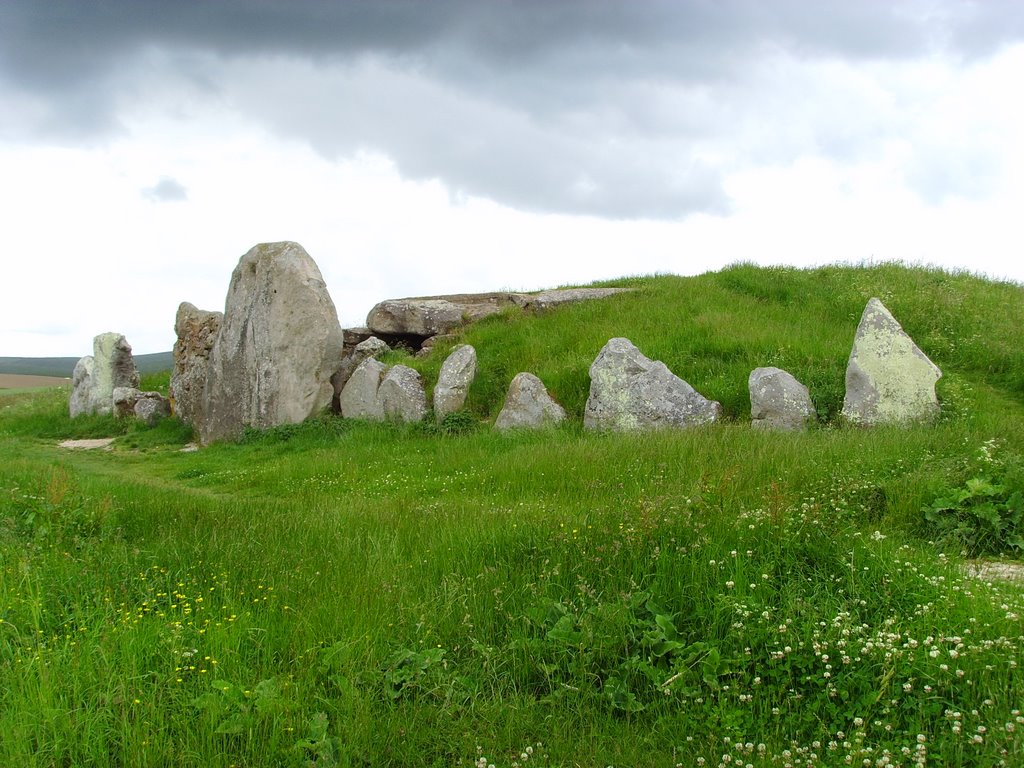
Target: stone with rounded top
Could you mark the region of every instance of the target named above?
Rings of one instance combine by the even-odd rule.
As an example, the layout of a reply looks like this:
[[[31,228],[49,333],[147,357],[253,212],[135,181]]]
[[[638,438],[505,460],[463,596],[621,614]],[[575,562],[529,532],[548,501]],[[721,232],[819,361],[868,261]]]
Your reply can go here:
[[[631,431],[664,428],[686,428],[715,422],[721,415],[721,405],[704,397],[685,381],[672,373],[663,362],[649,360],[627,338],[613,338],[607,342],[590,368],[591,386],[584,416],[584,427],[593,430]]]
[[[464,407],[470,387],[477,373],[477,356],[475,348],[465,343],[454,348],[442,365],[433,395],[434,411],[439,424],[447,414],[455,412]]]
[[[222,325],[211,350],[198,433],[202,443],[238,438],[247,426],[262,428],[301,422],[329,405],[334,391],[329,378],[337,369],[342,357],[343,336],[335,308],[317,265],[300,244],[290,241],[259,244],[243,255],[232,274]]]
[[[940,408],[935,391],[935,384],[942,375],[941,370],[922,352],[878,298],[871,298],[867,304],[857,329],[846,372],[846,390],[842,414],[850,423],[866,426],[930,421],[938,415]]]
[[[753,370],[748,379],[748,385],[750,396],[752,425],[756,428],[783,431],[798,431],[806,429],[809,422],[815,418],[816,413],[807,388],[788,372],[776,367],[760,367]]]
[[[565,420],[566,412],[550,395],[540,379],[534,373],[522,372],[516,375],[510,384],[504,405],[495,422],[495,428],[501,431],[513,429],[536,429],[557,424]]]

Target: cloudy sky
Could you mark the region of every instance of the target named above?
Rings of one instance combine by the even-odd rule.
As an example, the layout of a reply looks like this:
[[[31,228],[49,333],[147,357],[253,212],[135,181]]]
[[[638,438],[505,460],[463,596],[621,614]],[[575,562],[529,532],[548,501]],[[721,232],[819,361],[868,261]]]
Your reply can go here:
[[[122,331],[138,353],[168,350],[179,301],[222,310],[230,274],[241,255],[259,241],[298,240],[317,261],[345,326],[360,325],[375,301],[402,296],[507,289],[527,290],[634,274],[696,274],[742,260],[798,266],[888,259],[939,265],[1024,282],[1024,4],[1016,0],[360,0],[3,0],[0,4],[0,222],[3,244],[0,356],[83,356],[97,332]]]

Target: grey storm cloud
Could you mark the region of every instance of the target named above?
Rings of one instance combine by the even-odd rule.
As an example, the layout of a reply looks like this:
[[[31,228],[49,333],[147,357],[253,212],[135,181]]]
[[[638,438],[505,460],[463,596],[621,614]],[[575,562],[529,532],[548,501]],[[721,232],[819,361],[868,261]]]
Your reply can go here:
[[[94,0],[6,0],[0,4],[0,93],[17,113],[0,135],[47,136],[64,142],[94,142],[119,131],[122,110],[174,79],[289,138],[300,138],[331,159],[364,150],[385,154],[410,179],[439,179],[456,194],[482,195],[524,209],[618,217],[676,218],[692,212],[721,212],[729,207],[721,179],[743,152],[785,162],[807,146],[854,155],[885,129],[867,119],[862,127],[850,128],[863,114],[864,103],[837,104],[831,117],[806,116],[808,100],[828,97],[813,83],[775,79],[765,62],[816,60],[858,62],[899,61],[940,52],[971,60],[1024,36],[1024,4],[1014,0],[977,2],[805,0],[650,0],[641,4],[609,0],[430,0],[325,1],[321,0]]]

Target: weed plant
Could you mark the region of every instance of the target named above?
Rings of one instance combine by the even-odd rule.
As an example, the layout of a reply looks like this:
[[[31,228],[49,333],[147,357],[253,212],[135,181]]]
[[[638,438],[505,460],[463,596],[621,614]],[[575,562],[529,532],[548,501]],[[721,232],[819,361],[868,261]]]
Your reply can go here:
[[[1020,288],[966,276],[892,266],[795,271],[741,265],[712,276],[623,280],[635,293],[535,317],[501,317],[467,329],[463,338],[477,346],[481,370],[467,414],[414,426],[343,421],[329,416],[189,452],[179,451],[191,436],[172,419],[147,432],[112,421],[70,421],[64,393],[0,399],[0,765],[405,766],[667,766],[1018,765],[1024,762],[1024,623],[1021,585],[966,577],[961,559],[973,540],[961,513],[990,502],[1012,518],[1022,445],[1024,365],[1010,340],[1021,334]],[[844,365],[860,311],[869,295],[879,295],[944,372],[943,417],[932,425],[864,430],[839,425]],[[641,435],[590,434],[579,427],[591,359],[612,335],[623,335],[725,405],[732,419],[715,427]],[[764,364],[780,365],[810,384],[824,422],[804,435],[764,434],[743,423],[747,373]],[[575,417],[562,428],[501,435],[479,424],[499,410],[507,382],[520,370],[535,371]],[[111,452],[64,452],[54,442],[86,431],[119,435]],[[418,364],[429,381],[444,353]]]

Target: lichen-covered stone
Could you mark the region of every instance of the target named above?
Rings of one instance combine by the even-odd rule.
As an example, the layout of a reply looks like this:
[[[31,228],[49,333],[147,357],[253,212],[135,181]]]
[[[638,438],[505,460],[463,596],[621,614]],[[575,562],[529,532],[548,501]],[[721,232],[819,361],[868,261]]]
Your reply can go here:
[[[73,376],[72,393],[68,411],[73,417],[82,414],[110,414],[113,410],[113,392],[116,387],[138,388],[139,374],[134,362],[131,347],[123,335],[111,332],[98,335],[94,338],[92,356],[81,359],[76,366]]]
[[[199,431],[202,443],[238,437],[246,426],[266,428],[305,420],[330,404],[334,391],[329,379],[341,363],[343,336],[335,308],[317,265],[300,245],[291,241],[257,245],[242,257],[232,275],[222,325],[210,353]]]
[[[842,414],[851,423],[867,426],[882,424],[895,424],[931,420],[940,410],[934,386],[943,373],[914,343],[878,298],[871,298],[867,304],[857,330],[846,373],[846,392]]]
[[[385,419],[395,419],[408,423],[421,421],[427,413],[427,403],[422,378],[418,372],[404,365],[395,365],[387,371],[379,386],[377,398],[380,411]]]
[[[701,425],[716,421],[721,413],[720,403],[705,398],[685,381],[674,375],[662,362],[649,360],[626,338],[612,338],[604,347],[590,368],[591,386],[584,416],[584,428],[621,431],[642,430],[670,427],[683,428]]]
[[[787,372],[775,367],[760,367],[751,372],[748,381],[751,404],[752,425],[756,428],[786,431],[797,431],[805,429],[810,421],[814,419],[816,414],[808,389]]]
[[[433,393],[434,411],[439,424],[447,414],[460,410],[465,404],[469,389],[477,373],[477,357],[475,349],[470,345],[461,345],[453,349],[443,364]]]
[[[514,377],[510,385],[504,405],[495,422],[495,428],[502,431],[517,428],[534,429],[556,424],[562,422],[566,417],[565,411],[549,394],[540,379],[532,373],[522,372]]]

